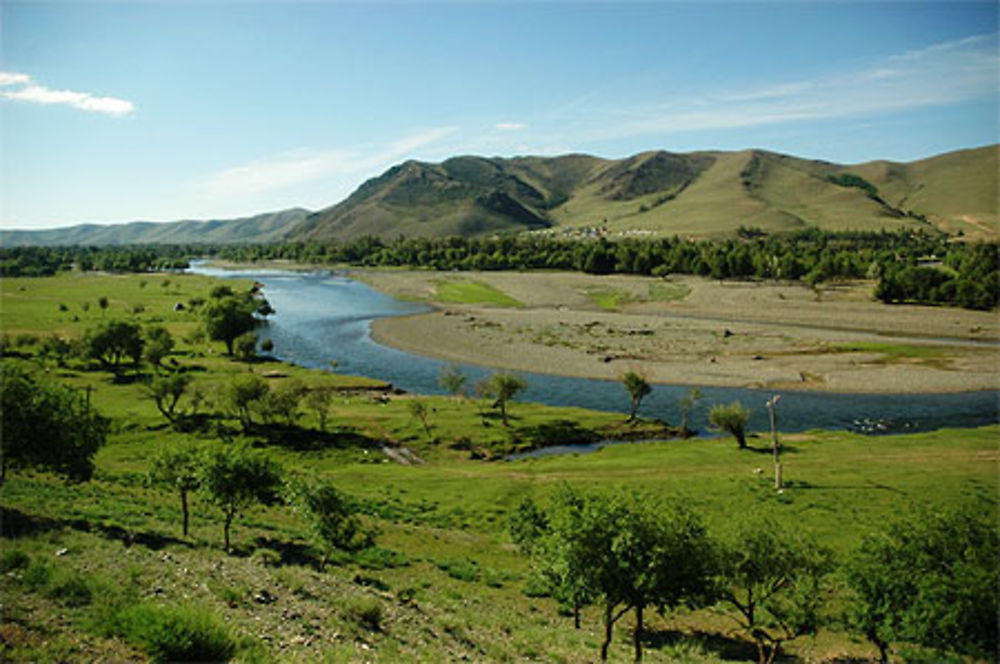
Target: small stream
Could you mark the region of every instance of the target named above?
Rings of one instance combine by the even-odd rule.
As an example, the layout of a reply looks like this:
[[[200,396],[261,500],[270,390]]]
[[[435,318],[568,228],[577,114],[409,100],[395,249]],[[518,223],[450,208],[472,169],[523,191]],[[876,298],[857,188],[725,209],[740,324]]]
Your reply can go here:
[[[258,333],[262,339],[271,338],[277,358],[303,366],[380,379],[408,391],[429,394],[444,394],[437,381],[445,362],[383,346],[371,340],[370,323],[378,318],[427,312],[427,305],[400,301],[376,291],[362,283],[327,271],[297,272],[272,269],[226,270],[195,264],[190,272],[225,278],[255,279],[265,284],[264,293],[277,312]],[[973,427],[1000,422],[1000,391],[984,391],[944,394],[856,394],[783,391],[779,409],[779,429],[787,433],[812,429],[847,429],[874,435],[929,430],[947,427]],[[518,400],[627,413],[628,397],[619,382],[521,372],[529,386]],[[705,433],[709,406],[739,400],[751,411],[749,430],[762,431],[769,427],[765,405],[770,391],[741,388],[700,387],[703,397],[693,410],[690,425]],[[640,406],[640,414],[677,423],[680,418],[678,402],[692,386],[657,385]],[[474,365],[462,365],[471,385],[493,370]],[[585,451],[574,446],[571,451]]]

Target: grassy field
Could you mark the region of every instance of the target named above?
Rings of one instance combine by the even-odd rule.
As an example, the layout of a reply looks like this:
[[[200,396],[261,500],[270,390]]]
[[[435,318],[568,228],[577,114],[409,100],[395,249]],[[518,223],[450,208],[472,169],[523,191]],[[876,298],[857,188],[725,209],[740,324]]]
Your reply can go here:
[[[204,626],[215,624],[238,661],[524,661],[593,662],[602,635],[598,611],[588,607],[579,631],[550,598],[535,596],[530,567],[509,540],[506,523],[513,507],[529,496],[543,503],[563,483],[612,491],[627,490],[682,500],[703,517],[714,534],[743,512],[763,512],[814,537],[842,559],[866,536],[918,508],[936,509],[977,495],[995,504],[1000,427],[881,437],[818,431],[783,437],[786,491],[774,493],[765,437],[750,437],[751,450],[740,452],[728,437],[610,445],[598,452],[505,462],[506,452],[598,435],[665,436],[666,430],[653,421],[626,428],[621,415],[516,403],[507,429],[482,400],[389,394],[375,381],[307,370],[266,360],[249,365],[222,357],[222,345],[195,339],[198,317],[172,305],[207,295],[211,280],[176,276],[112,277],[67,275],[49,279],[6,279],[1,283],[4,333],[21,338],[11,359],[45,377],[91,391],[93,405],[113,422],[108,444],[98,453],[95,479],[74,485],[45,473],[13,472],[2,487],[3,537],[0,541],[0,593],[3,597],[0,656],[5,661],[43,662],[145,659],[151,646],[133,637],[129,626],[181,612]],[[36,339],[54,330],[71,337],[112,315],[165,324],[182,340],[171,359],[193,374],[206,399],[202,412],[225,411],[221,392],[232,377],[254,371],[274,386],[292,380],[335,391],[327,431],[320,431],[317,415],[304,407],[293,426],[258,426],[246,438],[283,465],[286,471],[321,475],[356,500],[364,519],[379,530],[376,547],[356,554],[342,553],[321,573],[305,519],[283,506],[256,508],[236,520],[232,555],[221,551],[223,514],[198,495],[192,499],[191,536],[181,537],[178,495],[146,484],[150,458],[166,445],[186,440],[222,446],[211,427],[186,434],[169,427],[130,370],[122,380],[72,359],[63,366],[38,356]],[[647,661],[680,662],[749,661],[754,648],[736,635],[732,621],[715,609],[648,618]],[[791,643],[787,662],[866,661],[874,652],[831,622],[815,636]],[[610,661],[630,659],[628,618],[618,627]],[[420,397],[428,406],[429,433],[411,413],[409,403]],[[844,592],[833,583],[828,617],[834,617]],[[411,451],[408,464],[399,463],[383,449]],[[236,433],[234,421],[220,417],[213,420]],[[99,296],[110,300],[105,312],[96,304]]]

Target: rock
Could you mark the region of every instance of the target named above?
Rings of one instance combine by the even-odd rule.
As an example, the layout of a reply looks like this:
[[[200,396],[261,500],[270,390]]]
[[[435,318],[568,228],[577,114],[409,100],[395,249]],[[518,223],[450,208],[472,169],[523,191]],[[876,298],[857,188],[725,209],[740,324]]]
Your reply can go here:
[[[723,334],[723,338],[728,338],[734,335],[732,331],[728,329],[724,329]]]
[[[67,555],[69,552],[68,548],[63,548],[56,551],[55,555],[60,557],[63,556]]]
[[[609,355],[607,355],[602,358],[603,363],[610,363],[613,359],[613,357]]]
[[[253,598],[257,603],[262,604],[269,604],[277,601],[277,597],[272,594],[266,589],[262,589],[255,593]]]

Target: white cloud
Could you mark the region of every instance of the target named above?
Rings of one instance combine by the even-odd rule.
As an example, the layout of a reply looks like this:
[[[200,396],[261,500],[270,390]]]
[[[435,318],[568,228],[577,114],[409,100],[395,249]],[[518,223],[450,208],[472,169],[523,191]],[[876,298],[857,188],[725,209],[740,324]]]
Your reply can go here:
[[[526,125],[523,123],[509,122],[502,122],[495,125],[495,129],[503,131],[516,131],[521,130],[526,128]]]
[[[367,153],[356,149],[304,150],[289,152],[253,161],[247,164],[232,167],[210,175],[201,188],[210,195],[225,197],[247,196],[287,187],[292,185],[340,175],[368,175],[401,159],[412,156],[415,151],[439,140],[452,133],[456,129],[452,127],[439,127],[411,134]]]
[[[665,134],[704,130],[744,128],[800,121],[864,116],[897,111],[904,111],[977,99],[997,97],[1000,65],[997,55],[997,34],[970,37],[888,57],[865,68],[836,75],[804,80],[780,81],[756,88],[692,94],[628,108],[608,106],[603,109],[593,109],[593,117],[600,117],[600,126],[586,132],[591,139],[605,139],[652,134]]]
[[[133,102],[113,97],[99,97],[89,93],[66,90],[56,90],[31,82],[31,78],[25,74],[10,72],[0,72],[0,86],[7,88],[11,86],[22,86],[16,89],[0,89],[0,98],[46,105],[60,104],[87,111],[103,113],[114,116],[123,116],[132,113],[135,108]]]

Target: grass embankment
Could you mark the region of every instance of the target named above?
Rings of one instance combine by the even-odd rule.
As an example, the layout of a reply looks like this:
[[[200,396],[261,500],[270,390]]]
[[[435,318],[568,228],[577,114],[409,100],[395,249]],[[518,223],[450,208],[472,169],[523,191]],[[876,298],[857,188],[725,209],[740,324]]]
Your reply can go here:
[[[480,401],[428,396],[430,436],[408,410],[408,396],[386,395],[377,382],[263,362],[249,366],[220,356],[220,343],[181,342],[171,359],[192,373],[206,398],[202,413],[223,412],[222,386],[251,367],[273,386],[296,377],[308,387],[335,389],[327,432],[320,431],[317,414],[304,409],[293,426],[257,426],[248,437],[291,471],[320,474],[356,500],[366,519],[380,530],[376,548],[355,554],[339,554],[323,573],[303,518],[285,507],[254,508],[236,522],[233,556],[221,551],[223,514],[199,496],[192,497],[191,536],[181,537],[178,495],[144,483],[151,456],[164,445],[187,440],[218,446],[212,427],[186,434],[170,428],[128,370],[123,381],[73,360],[63,367],[38,357],[31,339],[23,339],[21,363],[48,368],[49,377],[83,388],[90,385],[93,405],[114,422],[109,442],[98,454],[96,479],[73,485],[46,474],[12,473],[2,489],[3,525],[0,590],[4,598],[0,656],[9,661],[128,660],[159,653],[149,634],[168,644],[194,632],[205,648],[234,653],[238,661],[590,661],[602,637],[597,608],[585,609],[583,628],[577,632],[551,599],[533,596],[529,565],[512,548],[505,526],[512,509],[527,495],[543,502],[562,482],[610,490],[627,489],[682,499],[716,532],[742,511],[761,510],[817,539],[841,557],[891,519],[918,506],[946,506],[973,494],[995,496],[1000,427],[873,438],[846,433],[814,432],[784,438],[786,491],[779,496],[771,487],[769,454],[738,450],[732,440],[680,440],[608,447],[596,453],[507,462],[470,459],[621,426],[624,416],[514,403],[509,429]],[[4,331],[76,335],[105,316],[126,315],[164,324],[181,337],[198,327],[197,315],[172,309],[175,302],[206,296],[210,280],[172,276],[165,288],[158,277],[85,277],[65,275],[49,280],[3,280]],[[705,611],[649,620],[648,661],[746,661],[753,653],[724,616]],[[831,627],[791,645],[792,662],[872,655],[870,648]],[[382,445],[406,445],[426,462],[400,466],[379,452]],[[625,618],[610,652],[613,662],[630,657]],[[212,421],[234,431],[235,422],[218,415]],[[107,295],[109,310],[102,315],[95,302]],[[830,612],[840,604],[841,590],[833,590]],[[765,440],[751,438],[751,446],[765,448]]]

